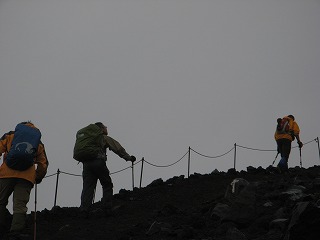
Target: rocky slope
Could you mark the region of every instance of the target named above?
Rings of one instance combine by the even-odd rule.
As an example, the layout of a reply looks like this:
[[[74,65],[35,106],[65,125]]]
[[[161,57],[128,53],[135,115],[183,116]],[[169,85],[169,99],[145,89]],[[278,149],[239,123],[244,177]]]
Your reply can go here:
[[[73,208],[56,207],[50,210],[44,210],[36,213],[37,221],[37,239],[43,240],[88,239],[138,240],[149,239],[159,240],[164,239],[235,240],[273,240],[288,239],[292,240],[319,239],[320,233],[320,167],[316,166],[308,169],[292,168],[288,174],[278,174],[275,168],[270,167],[266,169],[249,167],[245,171],[237,172],[231,169],[227,172],[214,171],[207,175],[194,174],[187,178],[183,176],[174,177],[164,182],[162,179],[157,179],[145,188],[130,191],[122,190],[115,196],[113,212],[107,216],[101,210],[98,203],[94,204],[93,209],[88,218],[84,218],[77,207]],[[34,213],[28,216],[30,234],[33,234]]]

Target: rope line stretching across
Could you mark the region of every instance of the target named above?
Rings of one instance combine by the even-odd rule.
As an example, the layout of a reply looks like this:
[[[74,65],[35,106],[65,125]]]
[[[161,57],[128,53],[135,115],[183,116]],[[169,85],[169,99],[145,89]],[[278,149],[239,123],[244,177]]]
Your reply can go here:
[[[239,145],[236,144],[236,146],[246,149],[250,150],[259,151],[278,151],[276,150],[264,149],[260,149],[248,147],[243,146]],[[305,143],[302,144],[306,145],[314,141],[317,141],[317,137],[316,139],[314,139]],[[295,146],[291,148],[296,148],[300,146]]]
[[[49,178],[49,177],[57,175],[59,173],[55,173],[44,177],[45,178]]]
[[[76,176],[81,176],[83,175],[69,173],[61,171],[59,172],[67,175]]]
[[[237,146],[245,149],[257,151],[278,151],[276,150],[271,150],[267,149],[269,150],[265,149],[259,149],[247,147],[239,145],[235,145]]]
[[[197,154],[204,157],[211,158],[218,158],[226,155],[232,151],[233,149],[234,151],[234,147],[227,152],[223,154],[215,156],[210,156],[204,155],[198,152],[191,148],[189,149],[191,150]]]
[[[314,141],[317,142],[317,138],[312,140],[311,140],[305,143],[303,143],[304,146]],[[291,147],[293,148],[297,148],[300,146],[293,146],[295,147]]]
[[[123,169],[110,173],[110,175],[118,173],[128,169],[132,168],[132,166],[128,166],[130,167],[127,167]],[[133,164],[134,165],[135,165],[142,161],[143,160],[139,160],[139,161]]]
[[[134,166],[135,165],[143,161],[152,166],[157,167],[169,167],[174,165],[181,161],[189,152],[188,150],[180,159],[175,162],[171,164],[165,165],[158,165],[154,164],[142,159],[137,162],[134,163]],[[208,158],[218,158],[226,155],[236,148],[234,147],[230,149],[230,150],[223,154],[215,156],[210,156],[202,154],[196,151],[190,147],[190,150],[199,155]],[[265,149],[261,149],[248,147],[236,144],[234,145],[245,149],[257,151],[276,151],[278,150]],[[61,171],[57,171],[59,172],[43,177],[46,178],[48,178],[56,175],[60,173],[73,176],[81,176],[83,175],[69,173]],[[110,175],[118,173],[126,170],[132,168],[132,166],[129,166],[125,168],[114,172],[110,173]],[[314,141],[316,142],[318,141],[318,137],[314,139],[302,144],[306,145]],[[300,146],[295,146],[291,148],[296,148]]]
[[[58,173],[55,173],[44,177],[44,178],[48,178],[56,175],[61,173],[64,174],[72,176],[77,176],[81,177],[83,175],[69,173],[62,171],[58,171]],[[110,175],[113,174],[121,172],[130,168],[132,168],[132,166],[128,166],[130,167],[127,167],[118,171],[110,173]],[[135,165],[142,161],[142,160],[139,161],[134,164]]]
[[[190,151],[186,152],[183,156],[184,157],[182,157],[177,161],[171,164],[167,165],[161,165],[163,166],[159,165],[156,165],[149,162],[145,160],[143,161],[145,162],[152,166],[157,167],[168,167],[172,166],[177,163],[181,161],[189,152]]]

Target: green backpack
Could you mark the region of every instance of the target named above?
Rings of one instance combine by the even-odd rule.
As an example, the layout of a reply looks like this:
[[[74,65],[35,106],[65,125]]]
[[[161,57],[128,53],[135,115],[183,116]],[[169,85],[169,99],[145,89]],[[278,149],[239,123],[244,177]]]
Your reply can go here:
[[[100,153],[101,155],[102,151],[103,137],[103,133],[101,129],[95,124],[91,124],[79,130],[76,135],[76,140],[73,153],[73,158],[78,161],[82,162],[97,158]]]

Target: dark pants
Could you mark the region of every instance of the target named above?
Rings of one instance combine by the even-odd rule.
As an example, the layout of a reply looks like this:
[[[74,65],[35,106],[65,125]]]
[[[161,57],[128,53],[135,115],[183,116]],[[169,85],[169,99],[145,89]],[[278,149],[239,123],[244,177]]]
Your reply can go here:
[[[0,227],[3,228],[7,224],[6,217],[8,211],[6,207],[8,203],[8,200],[11,194],[13,194],[13,217],[10,230],[12,232],[19,232],[24,230],[26,223],[27,205],[29,201],[31,189],[33,188],[33,184],[25,179],[15,178],[1,178],[0,181]]]
[[[278,167],[283,171],[287,171],[288,169],[288,160],[290,155],[291,149],[291,140],[285,139],[279,139],[277,140],[278,152],[279,152],[281,156],[281,160],[279,162]]]
[[[82,210],[88,210],[92,204],[97,183],[98,178],[102,186],[103,191],[103,195],[101,201],[104,207],[111,207],[112,202],[113,190],[113,185],[108,168],[107,168],[105,160],[99,159],[91,160],[83,163],[83,171],[82,175],[83,179],[83,188],[81,196],[81,206],[80,206]]]

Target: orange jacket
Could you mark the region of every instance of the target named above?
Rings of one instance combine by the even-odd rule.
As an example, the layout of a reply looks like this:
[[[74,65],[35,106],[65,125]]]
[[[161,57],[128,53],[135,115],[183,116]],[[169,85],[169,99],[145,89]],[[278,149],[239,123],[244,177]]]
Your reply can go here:
[[[294,136],[299,136],[300,130],[300,129],[297,123],[292,119],[288,117],[289,121],[290,130]],[[294,140],[291,134],[289,133],[279,133],[276,131],[274,135],[275,140],[283,139],[287,139],[291,141],[293,141]]]
[[[0,141],[0,157],[4,152],[3,162],[0,168],[0,178],[21,178],[30,181],[31,183],[35,183],[35,180],[42,180],[46,174],[48,166],[48,162],[44,146],[41,141],[38,147],[37,154],[35,160],[35,164],[31,167],[24,171],[15,170],[8,167],[6,163],[6,157],[11,147],[12,142],[14,135],[14,130],[4,134]],[[35,127],[32,123],[27,123],[28,126]]]

